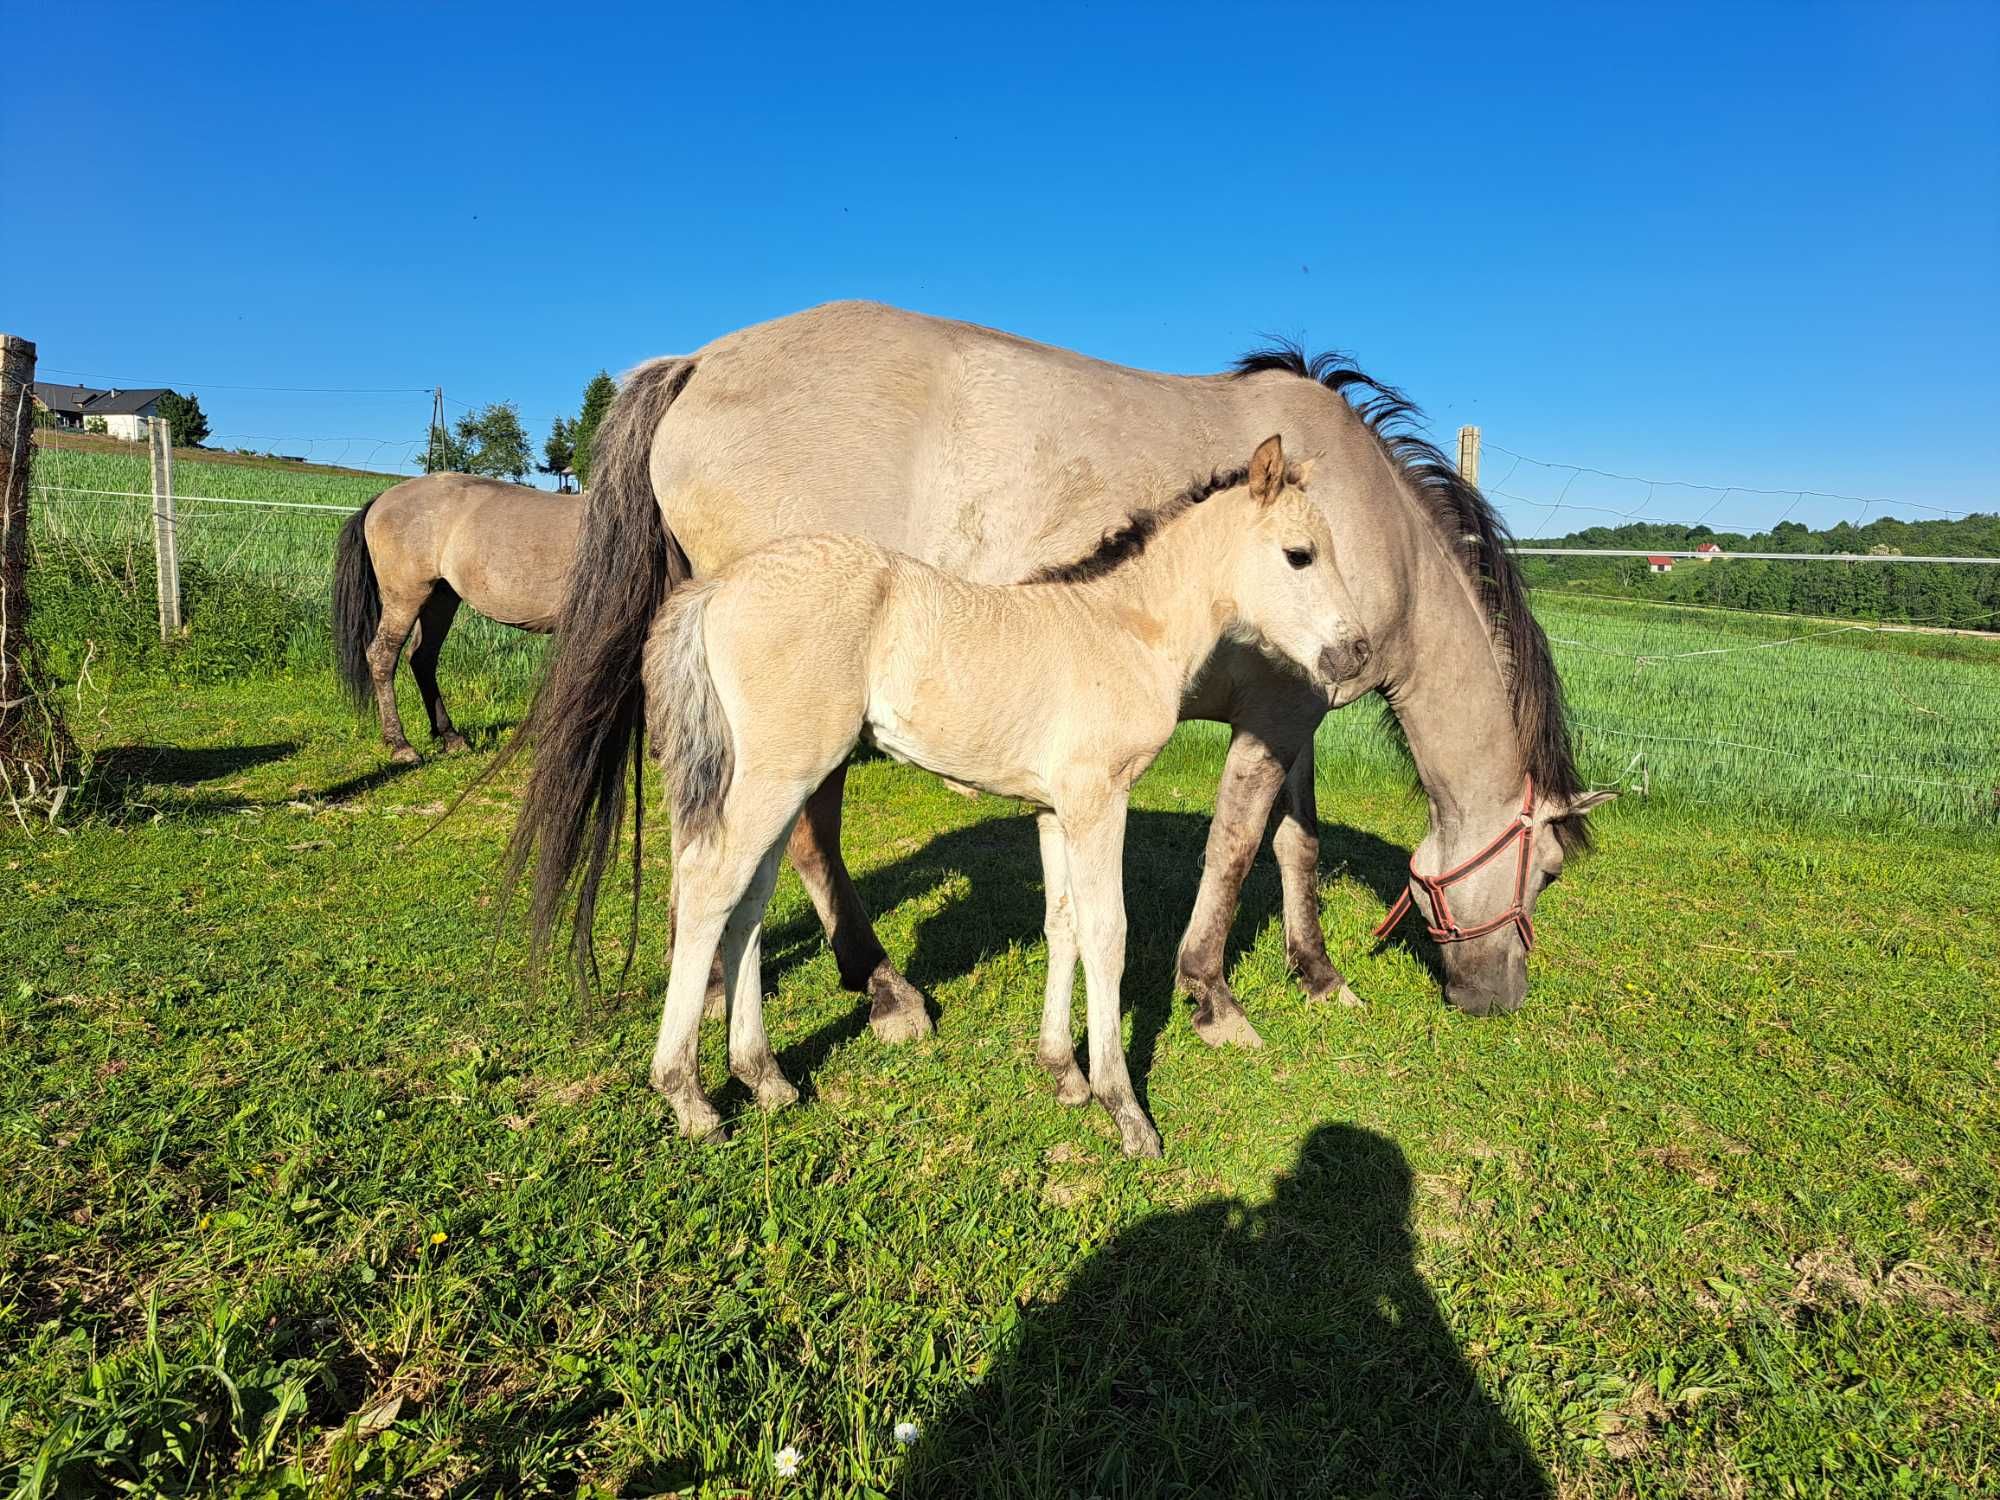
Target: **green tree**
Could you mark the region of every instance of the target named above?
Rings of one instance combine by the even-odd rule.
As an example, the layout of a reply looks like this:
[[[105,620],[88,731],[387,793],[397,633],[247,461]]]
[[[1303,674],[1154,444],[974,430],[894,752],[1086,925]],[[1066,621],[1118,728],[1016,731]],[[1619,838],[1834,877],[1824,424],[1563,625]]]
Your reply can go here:
[[[521,423],[517,406],[511,402],[496,402],[461,418],[456,426],[455,441],[463,461],[452,466],[466,472],[497,478],[509,478],[517,482],[524,478],[532,466],[529,439]]]
[[[573,469],[575,451],[574,424],[558,415],[554,420],[543,448],[544,460],[539,467],[540,472],[557,477],[560,489],[568,487],[565,471]]]
[[[600,423],[616,398],[618,388],[607,372],[600,370],[589,382],[584,391],[580,413],[572,428],[573,464],[580,487],[588,487],[595,437]]]
[[[159,398],[155,406],[156,418],[167,421],[173,446],[187,448],[199,448],[210,432],[209,424],[195,395],[168,391]]]
[[[435,425],[430,432],[423,468],[425,473],[452,472],[469,472],[469,449],[455,438],[449,428]]]

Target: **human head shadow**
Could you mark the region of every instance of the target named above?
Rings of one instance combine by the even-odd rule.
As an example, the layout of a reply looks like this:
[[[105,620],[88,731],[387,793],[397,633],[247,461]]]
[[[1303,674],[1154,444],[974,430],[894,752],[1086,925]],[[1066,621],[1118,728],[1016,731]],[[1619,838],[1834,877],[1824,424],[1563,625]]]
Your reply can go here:
[[[1095,1495],[1552,1496],[1552,1484],[1528,1444],[1476,1379],[1414,1261],[1410,1166],[1392,1140],[1352,1125],[1316,1127],[1267,1205],[1222,1198],[1148,1218],[1119,1233],[1070,1277],[1059,1300],[1029,1309],[985,1378],[929,1421],[902,1474],[898,1493],[909,1496]]]

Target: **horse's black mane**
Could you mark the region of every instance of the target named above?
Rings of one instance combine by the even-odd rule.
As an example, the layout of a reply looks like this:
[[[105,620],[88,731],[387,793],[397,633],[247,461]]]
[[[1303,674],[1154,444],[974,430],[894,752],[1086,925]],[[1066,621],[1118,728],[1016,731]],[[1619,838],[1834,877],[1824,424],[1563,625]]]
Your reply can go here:
[[[1574,761],[1562,689],[1545,635],[1529,610],[1526,587],[1510,549],[1512,538],[1503,520],[1475,485],[1465,480],[1437,447],[1413,429],[1421,419],[1419,407],[1400,391],[1365,374],[1347,357],[1330,351],[1309,357],[1298,343],[1277,339],[1237,360],[1232,371],[1237,379],[1274,370],[1314,381],[1342,396],[1394,461],[1478,592],[1510,683],[1514,719],[1523,760],[1539,792],[1561,804],[1585,790]],[[1567,847],[1588,843],[1583,817],[1558,819],[1556,830]]]
[[[1215,494],[1246,484],[1250,474],[1247,465],[1226,470],[1216,469],[1207,478],[1197,478],[1178,494],[1154,507],[1130,513],[1124,525],[1105,533],[1093,551],[1070,563],[1043,567],[1024,579],[1024,583],[1078,583],[1100,578],[1143,553],[1150,540],[1170,522]],[[1288,464],[1284,482],[1294,485],[1301,483],[1301,470]]]

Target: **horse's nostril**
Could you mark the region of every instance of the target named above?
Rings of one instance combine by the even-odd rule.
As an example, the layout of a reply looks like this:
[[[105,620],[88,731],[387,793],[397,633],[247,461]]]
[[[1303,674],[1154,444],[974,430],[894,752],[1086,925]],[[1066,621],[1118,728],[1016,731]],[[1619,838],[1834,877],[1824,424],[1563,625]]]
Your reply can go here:
[[[1358,664],[1365,665],[1369,660],[1372,654],[1372,648],[1366,637],[1359,637],[1353,642],[1352,649]]]

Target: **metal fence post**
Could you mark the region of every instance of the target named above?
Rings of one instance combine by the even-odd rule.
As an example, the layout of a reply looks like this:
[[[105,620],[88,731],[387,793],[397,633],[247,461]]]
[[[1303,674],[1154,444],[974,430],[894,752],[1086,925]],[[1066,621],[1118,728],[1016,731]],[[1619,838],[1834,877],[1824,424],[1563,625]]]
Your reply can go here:
[[[162,640],[170,640],[179,634],[182,626],[177,547],[176,515],[173,491],[170,424],[162,417],[154,416],[149,423],[155,547],[160,627]]]

